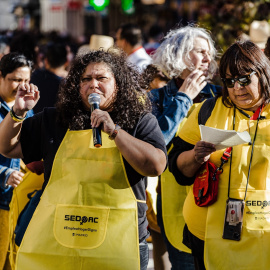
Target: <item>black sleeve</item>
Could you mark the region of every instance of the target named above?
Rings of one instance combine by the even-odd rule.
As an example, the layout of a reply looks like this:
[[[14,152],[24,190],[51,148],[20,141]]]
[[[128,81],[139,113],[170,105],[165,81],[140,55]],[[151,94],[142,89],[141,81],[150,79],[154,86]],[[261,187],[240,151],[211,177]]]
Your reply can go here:
[[[158,148],[162,150],[166,155],[167,157],[166,143],[165,145],[164,137],[160,128],[157,120],[155,116],[151,113],[147,113],[140,119],[133,133],[133,136],[152,145],[156,148]]]
[[[159,126],[156,118],[153,114],[149,113],[147,113],[139,120],[137,125],[136,126],[133,130],[128,133],[136,138],[146,142],[149,143],[155,147],[161,149],[165,154],[167,159],[167,153],[166,146],[163,135]],[[131,185],[132,186],[136,185],[139,181],[145,178],[145,177],[141,175],[131,167],[129,163],[124,159],[125,166],[128,178]],[[165,167],[164,170],[166,169]]]
[[[169,154],[168,161],[169,159],[169,171],[173,174],[175,178],[178,183],[179,184],[184,186],[191,185],[194,183],[195,177],[187,177],[184,175],[178,170],[176,162],[178,157],[182,152],[192,150],[194,147],[194,145],[188,143],[183,140],[179,137],[175,137],[173,140],[173,147]]]
[[[34,116],[29,118],[25,120],[22,126],[21,136],[20,140],[25,164],[35,161],[44,160],[44,172],[45,184],[49,179],[53,162],[57,151],[63,139],[67,129],[56,122],[56,112],[55,108],[45,108],[43,112],[35,114]]]
[[[23,161],[27,164],[34,161],[38,161],[42,159],[43,154],[42,153],[42,133],[42,113],[38,113],[33,116],[26,119],[23,123],[21,133],[20,140],[23,156]]]

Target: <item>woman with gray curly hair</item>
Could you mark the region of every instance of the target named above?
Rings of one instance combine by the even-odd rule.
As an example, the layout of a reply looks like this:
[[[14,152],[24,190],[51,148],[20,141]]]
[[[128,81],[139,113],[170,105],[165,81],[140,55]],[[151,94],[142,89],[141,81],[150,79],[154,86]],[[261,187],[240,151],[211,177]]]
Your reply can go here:
[[[148,262],[148,247],[146,241],[148,235],[146,213],[146,176],[156,176],[162,173],[166,166],[166,146],[156,118],[149,111],[151,107],[149,101],[140,87],[137,79],[140,75],[126,62],[125,55],[117,50],[98,50],[76,57],[66,79],[61,87],[56,108],[45,108],[44,111],[24,121],[25,113],[34,107],[39,98],[39,91],[34,84],[25,84],[18,89],[12,115],[8,114],[0,128],[0,136],[5,139],[0,141],[0,151],[3,155],[22,158],[27,163],[37,160],[44,160],[44,177],[43,194],[23,238],[17,258],[18,269],[45,269],[57,269],[61,268],[70,269],[146,269]],[[102,146],[98,148],[94,146],[93,138],[96,129],[101,129]],[[92,99],[99,104],[99,108],[90,105]]]
[[[215,58],[217,54],[213,41],[208,31],[195,25],[190,25],[170,31],[166,36],[158,49],[152,54],[153,64],[171,80],[164,87],[150,91],[153,108],[153,113],[157,118],[166,142],[168,151],[183,122],[183,121],[194,108],[193,103],[198,103],[206,99],[217,96],[221,93],[221,87],[208,83],[215,73],[217,69]],[[182,207],[186,194],[186,188],[181,186],[176,183],[173,175],[167,169],[161,176],[157,188],[157,220],[160,227],[162,235],[165,241],[172,266],[172,269],[184,269],[193,270],[194,266],[193,257],[189,254],[190,250],[182,244],[182,234],[185,223],[182,214]]]
[[[166,76],[171,79],[180,77],[182,78],[187,76],[186,74],[196,69],[204,70],[204,75],[211,79],[216,72],[217,68],[217,64],[215,60],[217,52],[214,46],[214,42],[210,34],[206,29],[194,26],[195,25],[188,25],[188,26],[171,30],[168,33],[165,37],[158,49],[151,55],[153,59],[153,64],[159,67]],[[194,63],[192,51],[201,49],[203,53],[207,53],[209,58],[209,64],[203,68],[197,65],[202,63]]]
[[[217,64],[215,60],[217,53],[214,46],[214,42],[207,30],[193,25],[189,25],[184,27],[170,31],[165,37],[159,48],[152,55],[153,60],[152,64],[165,74],[170,80],[167,85],[160,89],[153,89],[150,96],[153,107],[153,112],[157,117],[167,144],[169,144],[174,136],[179,124],[186,115],[193,103],[200,102],[206,98],[215,96],[221,94],[221,87],[207,83],[213,76],[217,70]],[[164,95],[164,98],[160,98]]]

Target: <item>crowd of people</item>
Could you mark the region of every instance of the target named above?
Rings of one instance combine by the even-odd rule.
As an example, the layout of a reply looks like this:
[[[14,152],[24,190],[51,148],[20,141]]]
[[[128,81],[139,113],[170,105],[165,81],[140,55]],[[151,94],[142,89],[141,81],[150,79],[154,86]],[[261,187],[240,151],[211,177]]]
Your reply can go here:
[[[270,263],[267,255],[270,226],[269,208],[270,164],[268,133],[270,114],[270,78],[269,41],[263,50],[250,40],[236,40],[217,61],[217,49],[209,31],[195,24],[180,26],[163,34],[158,26],[151,28],[151,38],[146,45],[139,25],[128,23],[119,26],[115,33],[115,44],[109,43],[95,47],[84,45],[83,50],[72,51],[70,44],[55,39],[42,47],[23,45],[28,36],[18,36],[8,43],[8,38],[0,38],[0,213],[1,217],[0,250],[0,269],[6,270],[15,269],[92,269],[147,270],[149,258],[148,238],[152,237],[155,270],[166,270],[267,269]],[[28,202],[19,215],[15,232],[10,224],[10,216],[13,211],[11,202],[14,191],[24,180],[23,164],[33,173],[44,174],[44,180],[40,190],[27,194]],[[250,136],[250,142],[218,147],[215,139],[204,141],[201,135],[201,125],[223,131],[246,133]],[[211,176],[204,178],[207,184],[200,188],[198,196],[196,191],[201,175],[209,172],[210,164],[214,169],[214,177],[218,176],[217,198],[206,205],[200,204],[214,184]],[[147,186],[152,177],[158,177],[155,214]],[[19,250],[10,251],[14,241]],[[223,85],[214,85],[213,81],[220,81]],[[99,144],[94,143],[100,135]]]

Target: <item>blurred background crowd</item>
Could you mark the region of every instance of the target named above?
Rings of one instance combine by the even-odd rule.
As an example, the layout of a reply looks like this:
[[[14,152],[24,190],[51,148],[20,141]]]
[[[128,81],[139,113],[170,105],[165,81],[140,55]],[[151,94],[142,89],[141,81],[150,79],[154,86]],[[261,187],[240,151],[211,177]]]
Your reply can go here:
[[[1,43],[5,41],[10,42],[25,33],[24,43],[29,36],[29,46],[40,47],[39,55],[42,55],[42,46],[50,41],[60,40],[68,45],[72,53],[75,53],[81,45],[89,43],[90,38],[92,34],[105,35],[115,37],[116,31],[120,24],[125,23],[136,23],[141,28],[144,39],[144,43],[155,40],[159,41],[166,32],[180,24],[185,25],[190,22],[199,23],[201,27],[208,29],[212,33],[217,50],[221,53],[241,35],[250,35],[250,25],[255,20],[260,21],[264,20],[270,22],[270,5],[269,1],[258,0],[248,1],[238,0],[230,1],[221,0],[215,1],[203,0],[110,0],[0,0],[0,37]],[[257,36],[253,38],[265,41],[266,34]]]

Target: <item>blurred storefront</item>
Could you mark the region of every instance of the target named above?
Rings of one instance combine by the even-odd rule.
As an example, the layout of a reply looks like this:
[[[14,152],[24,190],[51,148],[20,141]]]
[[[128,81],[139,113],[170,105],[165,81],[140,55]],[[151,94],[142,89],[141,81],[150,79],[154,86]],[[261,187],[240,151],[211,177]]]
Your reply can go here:
[[[37,29],[43,32],[47,32],[53,30],[62,33],[68,33],[74,37],[87,36],[94,34],[114,35],[114,32],[121,23],[128,22],[137,22],[146,34],[151,25],[158,24],[166,31],[174,26],[177,22],[181,22],[185,24],[186,21],[195,20],[198,9],[198,3],[202,1],[190,0],[0,0],[0,30],[15,29],[24,30]]]

